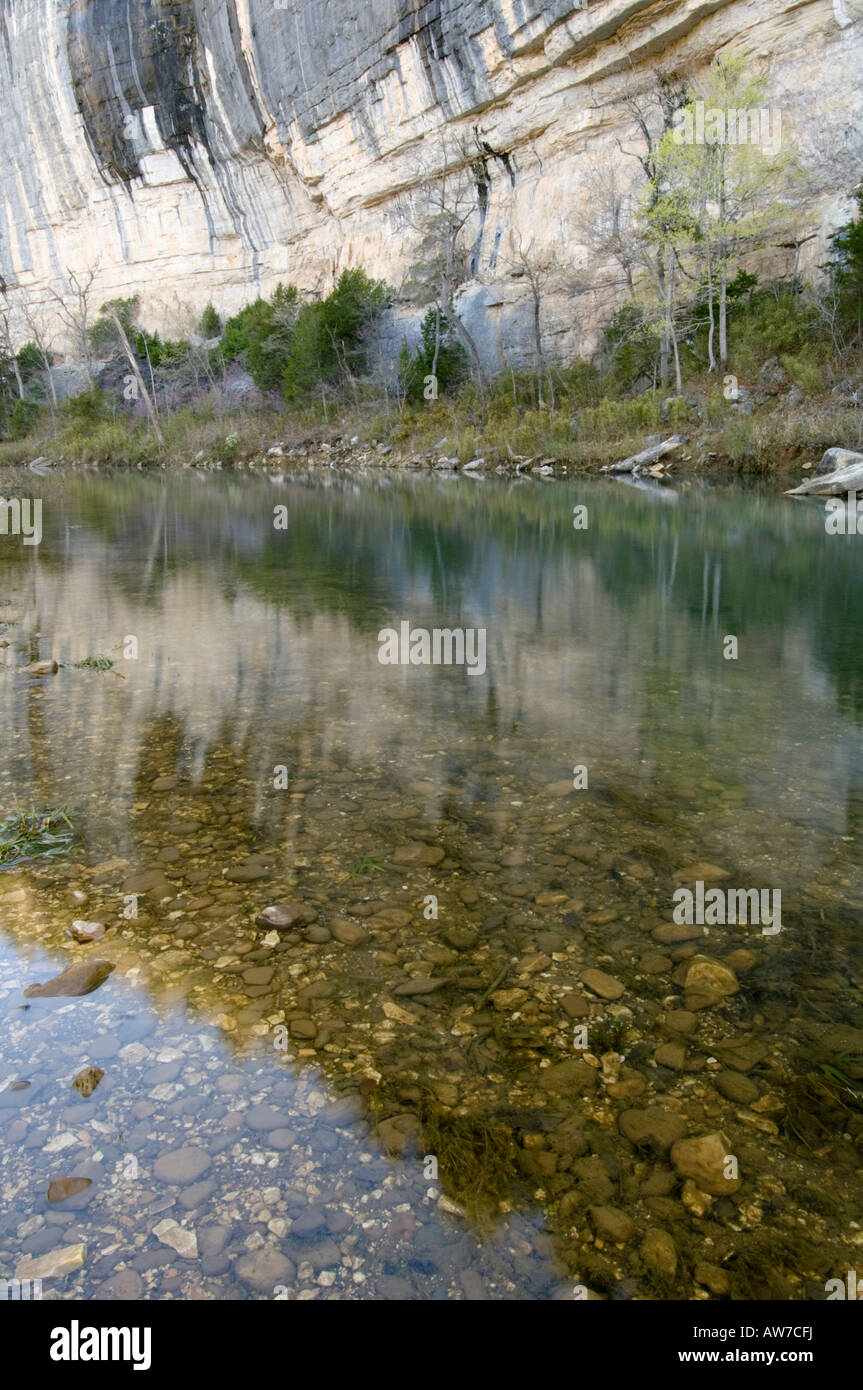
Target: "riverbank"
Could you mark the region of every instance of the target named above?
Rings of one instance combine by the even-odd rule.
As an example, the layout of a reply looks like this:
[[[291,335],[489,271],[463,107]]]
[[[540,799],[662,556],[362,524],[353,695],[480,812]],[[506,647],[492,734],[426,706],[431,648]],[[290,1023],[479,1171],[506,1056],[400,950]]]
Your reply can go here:
[[[563,410],[500,408],[499,401],[483,402],[476,397],[429,404],[428,408],[355,406],[327,419],[313,409],[294,413],[264,407],[217,411],[210,402],[176,411],[162,420],[162,446],[143,422],[120,415],[107,419],[49,418],[24,439],[0,444],[0,466],[128,466],[148,468],[271,467],[291,469],[317,462],[325,466],[366,470],[394,468],[540,474],[599,473],[661,441],[678,438],[681,444],[654,465],[663,477],[694,475],[771,477],[790,484],[800,479],[829,447],[863,448],[863,423],[855,392],[796,400],[792,393],[757,399],[742,391],[738,401],[726,401],[718,384],[709,391],[670,398],[653,391],[621,400],[608,397],[574,415]]]

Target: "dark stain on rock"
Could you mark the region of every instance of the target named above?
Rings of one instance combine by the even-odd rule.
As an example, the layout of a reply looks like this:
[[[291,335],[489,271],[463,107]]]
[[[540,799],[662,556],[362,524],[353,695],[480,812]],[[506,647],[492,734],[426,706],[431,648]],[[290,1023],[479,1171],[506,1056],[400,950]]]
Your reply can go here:
[[[66,43],[73,86],[90,150],[105,181],[127,183],[142,175],[135,140],[141,148],[141,112],[151,106],[162,143],[177,154],[188,178],[195,179],[191,149],[194,143],[209,149],[196,44],[195,18],[193,0],[129,0],[121,7],[112,0],[71,0]]]

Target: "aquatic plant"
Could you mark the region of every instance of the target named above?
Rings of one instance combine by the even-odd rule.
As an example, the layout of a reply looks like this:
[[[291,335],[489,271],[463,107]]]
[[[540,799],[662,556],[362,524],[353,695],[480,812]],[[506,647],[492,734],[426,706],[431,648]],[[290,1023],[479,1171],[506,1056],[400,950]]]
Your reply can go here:
[[[73,840],[72,822],[67,808],[60,807],[39,811],[32,805],[28,810],[16,800],[14,811],[0,825],[0,871],[7,870],[23,862],[38,858],[49,858],[65,852]]]
[[[368,874],[373,871],[382,872],[383,868],[370,857],[361,859],[349,873],[345,875],[341,882]]]
[[[72,663],[74,669],[90,669],[102,671],[106,671],[112,669],[114,665],[114,661],[108,657],[99,655],[88,657],[80,661]]]

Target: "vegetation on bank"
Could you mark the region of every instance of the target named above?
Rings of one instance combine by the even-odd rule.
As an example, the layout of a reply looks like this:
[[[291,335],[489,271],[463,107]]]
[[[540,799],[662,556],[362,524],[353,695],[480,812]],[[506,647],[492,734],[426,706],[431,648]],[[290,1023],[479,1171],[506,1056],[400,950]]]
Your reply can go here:
[[[815,283],[803,283],[796,266],[805,237],[796,214],[808,177],[780,143],[679,138],[707,103],[713,112],[755,111],[764,100],[763,86],[738,61],[715,65],[703,94],[660,78],[650,108],[627,98],[643,180],[636,203],[617,187],[613,169],[592,188],[579,237],[604,264],[616,263],[625,294],[592,361],[553,362],[545,341],[548,300],[569,292],[577,317],[579,286],[562,284],[559,267],[533,254],[532,243],[516,237],[509,268],[526,290],[534,351],[489,379],[459,307],[458,289],[476,275],[475,211],[484,158],[466,149],[457,167],[431,179],[413,215],[420,251],[416,268],[397,292],[358,269],[345,270],[328,296],[309,297],[287,284],[223,322],[212,304],[175,339],[164,339],[141,326],[138,298],[113,300],[91,314],[87,286],[78,281],[64,312],[79,346],[89,385],[74,398],[58,403],[49,371],[51,352],[38,334],[17,353],[0,341],[0,462],[28,462],[38,455],[79,463],[142,465],[203,462],[233,465],[260,458],[277,439],[289,444],[323,436],[387,442],[401,454],[507,463],[528,458],[595,467],[640,450],[646,435],[676,431],[688,438],[684,463],[727,463],[739,471],[772,472],[791,460],[815,459],[829,446],[863,447],[863,188],[856,194],[857,216],[834,235],[829,260]],[[385,311],[398,297],[425,309],[415,346],[404,343],[393,373],[380,332]]]

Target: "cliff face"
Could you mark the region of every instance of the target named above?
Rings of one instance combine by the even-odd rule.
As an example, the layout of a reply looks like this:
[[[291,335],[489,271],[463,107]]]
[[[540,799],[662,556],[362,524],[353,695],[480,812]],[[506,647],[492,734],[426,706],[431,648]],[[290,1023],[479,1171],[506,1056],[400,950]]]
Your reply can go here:
[[[465,292],[465,313],[489,361],[524,349],[531,333],[523,279],[512,275],[511,238],[532,240],[532,255],[553,257],[570,283],[548,297],[548,326],[561,350],[588,348],[616,293],[613,273],[592,258],[581,230],[597,171],[615,164],[626,181],[637,172],[631,129],[621,109],[621,94],[655,88],[657,71],[698,76],[718,53],[747,52],[770,76],[770,105],[783,113],[783,138],[816,174],[806,213],[821,236],[806,251],[815,264],[830,226],[849,212],[848,191],[860,177],[860,131],[863,126],[863,0],[582,0],[254,0],[5,0],[0,13],[0,265],[15,323],[24,300],[49,312],[51,291],[68,292],[68,273],[95,273],[92,301],[139,292],[147,325],[176,333],[209,300],[228,313],[282,279],[323,290],[345,266],[358,265],[398,286],[409,272],[416,245],[410,208],[413,190],[467,146],[477,195],[474,277]]]

